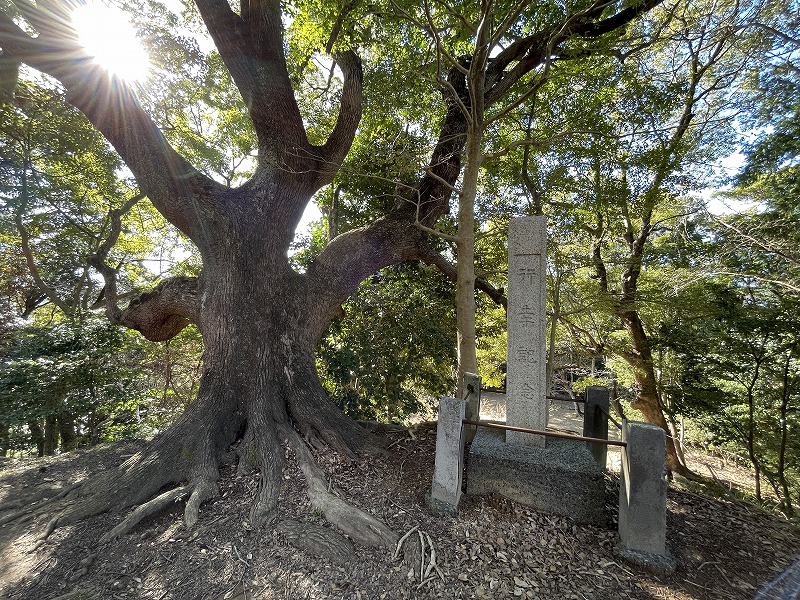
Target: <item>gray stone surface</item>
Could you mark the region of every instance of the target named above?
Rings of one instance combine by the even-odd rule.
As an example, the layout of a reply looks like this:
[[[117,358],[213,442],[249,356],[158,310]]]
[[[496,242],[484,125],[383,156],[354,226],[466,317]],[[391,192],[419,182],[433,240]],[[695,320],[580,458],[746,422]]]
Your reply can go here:
[[[467,478],[467,494],[477,494],[497,493],[540,511],[567,516],[579,522],[603,525],[607,522],[604,506],[605,492],[604,475],[583,443],[551,438],[545,447],[506,444],[504,431],[480,427],[470,449]]]
[[[508,303],[507,405],[507,425],[543,430],[547,427],[548,404],[546,398],[546,221],[543,216],[513,218],[509,225],[508,252]],[[508,443],[535,446],[545,446],[545,437],[516,432],[509,432],[507,438]]]
[[[456,512],[461,495],[463,472],[464,440],[462,420],[465,414],[465,401],[453,398],[445,397],[440,399],[437,432],[435,463],[431,492],[428,499],[430,507],[435,510],[447,512]]]
[[[620,543],[618,549],[619,554],[626,558],[633,556],[644,557],[651,556],[651,561],[657,564],[664,558],[671,560],[666,548],[666,518],[667,484],[665,474],[666,452],[665,431],[656,425],[624,420],[622,424],[622,438],[628,445],[622,455],[619,501],[619,527]],[[640,560],[641,564],[646,566],[647,560]]]
[[[583,436],[608,440],[609,429],[608,414],[609,414],[610,392],[608,388],[599,386],[591,386],[586,389],[585,396],[583,432]],[[604,444],[587,442],[587,447],[601,469],[605,470],[606,468],[608,446]]]
[[[661,575],[669,575],[675,571],[677,564],[674,558],[668,554],[656,554],[649,552],[643,552],[629,549],[618,546],[615,550],[615,555],[630,563],[634,564],[651,572]]]

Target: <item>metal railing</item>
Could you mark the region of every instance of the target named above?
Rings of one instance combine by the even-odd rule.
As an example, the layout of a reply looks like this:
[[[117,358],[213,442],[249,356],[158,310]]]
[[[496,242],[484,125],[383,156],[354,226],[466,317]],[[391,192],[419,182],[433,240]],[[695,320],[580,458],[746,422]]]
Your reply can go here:
[[[578,441],[582,441],[622,447],[627,447],[627,443],[623,441],[611,440],[600,438],[589,437],[573,434],[563,433],[545,430],[539,430],[496,423],[484,421],[478,421],[463,419],[462,424],[499,429],[509,431],[515,431],[549,437]]]

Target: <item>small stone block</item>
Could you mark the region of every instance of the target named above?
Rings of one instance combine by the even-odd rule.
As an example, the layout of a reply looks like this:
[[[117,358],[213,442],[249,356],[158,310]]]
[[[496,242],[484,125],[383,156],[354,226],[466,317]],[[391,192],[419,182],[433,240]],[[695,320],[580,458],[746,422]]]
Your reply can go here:
[[[664,558],[669,558],[666,548],[666,518],[667,482],[665,477],[666,451],[665,431],[656,425],[624,420],[622,426],[622,439],[628,444],[622,454],[619,500],[619,526],[620,544],[618,551],[621,556],[629,555],[638,558],[644,566],[647,562],[643,557],[651,556],[650,562],[657,564]]]
[[[658,575],[670,575],[675,571],[677,564],[674,558],[668,554],[657,554],[627,549],[619,545],[614,550],[615,555],[630,563],[647,570]]]
[[[441,510],[442,504],[451,508],[446,512],[456,511],[460,499],[463,470],[464,439],[462,422],[464,418],[466,403],[462,400],[446,397],[440,399],[439,406],[434,474],[430,496],[429,504],[432,508]]]
[[[465,413],[466,419],[476,421],[480,420],[481,377],[478,374],[466,373],[463,375],[462,394],[463,398],[466,403]],[[466,426],[466,441],[471,442],[475,434],[476,426]]]
[[[583,436],[608,440],[608,416],[610,400],[609,388],[598,386],[591,386],[586,389],[585,395]],[[587,442],[587,447],[598,464],[602,469],[606,469],[607,455],[607,444]]]

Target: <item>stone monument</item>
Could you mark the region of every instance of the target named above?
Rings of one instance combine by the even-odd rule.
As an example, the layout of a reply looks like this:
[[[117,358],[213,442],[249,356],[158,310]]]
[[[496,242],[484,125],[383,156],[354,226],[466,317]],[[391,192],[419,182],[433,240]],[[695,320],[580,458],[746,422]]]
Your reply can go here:
[[[544,512],[566,515],[579,522],[605,524],[605,488],[603,472],[583,442],[556,439],[528,433],[479,428],[470,448],[467,478],[467,494],[497,493]],[[509,265],[508,288],[508,342],[506,396],[506,425],[544,431],[547,427],[549,407],[546,379],[546,222],[543,216],[515,218],[509,224],[508,259]]]
[[[666,434],[662,428],[652,424],[622,420],[622,438],[628,445],[623,451],[620,475],[619,508],[618,526],[620,542],[614,552],[629,561],[657,572],[672,573],[677,564],[666,548],[667,482],[666,477]]]
[[[546,219],[542,215],[512,219],[509,225],[508,246],[508,336],[506,394],[506,421],[508,425],[540,430],[546,429],[548,420],[548,409],[546,377]],[[515,444],[539,446],[545,446],[545,437],[518,432],[507,431],[506,442]]]

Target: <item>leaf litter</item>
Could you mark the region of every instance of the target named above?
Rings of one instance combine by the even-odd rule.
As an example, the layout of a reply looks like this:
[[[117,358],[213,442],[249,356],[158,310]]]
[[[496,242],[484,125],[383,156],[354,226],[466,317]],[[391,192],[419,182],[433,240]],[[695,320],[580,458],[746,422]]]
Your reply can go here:
[[[615,557],[617,479],[607,478],[607,523],[603,527],[579,525],[564,517],[541,514],[500,496],[463,497],[458,516],[435,515],[423,500],[430,487],[435,446],[435,427],[427,423],[413,430],[381,432],[389,455],[345,464],[329,453],[316,456],[334,485],[352,503],[382,519],[404,538],[402,550],[358,547],[349,563],[335,564],[292,547],[274,526],[255,530],[248,522],[249,502],[258,486],[258,476],[235,477],[230,469],[221,473],[220,496],[204,505],[196,530],[186,531],[182,525],[183,506],[181,501],[140,523],[131,533],[100,547],[97,541],[124,516],[107,514],[58,530],[36,550],[36,532],[47,525],[35,520],[0,525],[0,597],[21,600],[130,600],[391,599],[485,598],[583,600],[653,599],[750,600],[757,589],[800,556],[800,532],[777,516],[738,501],[703,497],[672,485],[668,503],[668,544],[679,565],[671,576],[650,574]],[[0,462],[0,517],[24,505],[24,498],[45,498],[93,473],[112,467],[140,447],[136,444],[120,444],[48,459]],[[329,526],[307,501],[299,469],[289,464],[280,498],[284,517]]]

